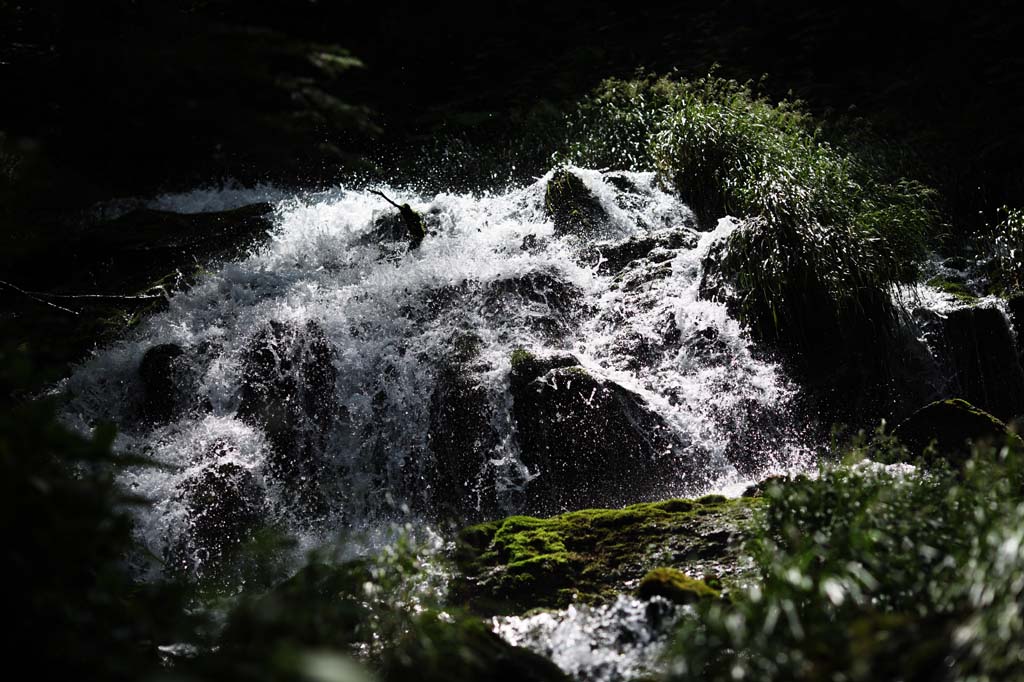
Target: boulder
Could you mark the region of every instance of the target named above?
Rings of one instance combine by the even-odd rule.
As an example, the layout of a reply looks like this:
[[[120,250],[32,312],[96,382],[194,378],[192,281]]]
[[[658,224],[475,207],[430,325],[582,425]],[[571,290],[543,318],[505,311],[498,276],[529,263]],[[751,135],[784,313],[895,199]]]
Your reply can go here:
[[[594,245],[593,250],[599,274],[617,274],[634,260],[651,256],[654,251],[654,259],[661,262],[675,258],[676,250],[695,248],[699,239],[696,233],[686,228],[660,230],[646,235],[634,237],[619,242],[602,242]]]
[[[243,352],[241,398],[238,413],[240,419],[263,429],[273,449],[268,462],[270,475],[291,489],[297,504],[308,514],[324,511],[323,487],[332,478],[324,475],[328,467],[324,452],[326,438],[339,409],[334,389],[337,376],[334,350],[321,326],[313,320],[301,325],[271,321],[268,326],[256,334]]]
[[[569,234],[584,236],[593,235],[608,219],[607,213],[597,197],[588,189],[582,179],[567,169],[562,168],[555,171],[546,188],[544,205],[546,213],[553,220],[555,234],[559,236]]]
[[[1017,343],[1018,350],[1024,349],[1024,294],[1017,294],[1007,299],[1007,306],[1011,323]]]
[[[695,500],[676,499],[632,505],[621,509],[585,509],[547,518],[516,516],[467,527],[459,534],[454,559],[459,570],[451,586],[453,599],[464,601],[474,610],[483,614],[520,613],[535,608],[563,608],[573,603],[599,603],[613,600],[621,593],[634,591],[639,581],[655,569],[674,569],[688,575],[701,575],[717,585],[741,583],[748,578],[751,565],[742,561],[745,530],[757,509],[765,502],[756,498],[727,499],[721,496],[709,496]]]
[[[1018,436],[1008,433],[1005,422],[961,399],[949,399],[934,402],[920,409],[897,426],[894,433],[908,449],[910,457],[916,459],[933,443],[936,455],[956,466],[960,466],[970,457],[972,444],[990,443],[999,446],[1009,438],[1019,440]]]
[[[138,371],[143,388],[142,412],[146,419],[159,423],[170,421],[180,414],[188,399],[185,392],[190,390],[188,358],[180,345],[171,343],[157,345],[148,349],[143,356]]]
[[[704,462],[694,460],[693,453],[660,416],[650,410],[641,397],[611,381],[594,376],[578,365],[570,365],[573,356],[561,355],[539,358],[521,348],[513,354],[511,376],[514,418],[521,459],[534,475],[526,491],[530,510],[545,512],[600,505],[616,506],[664,495],[675,485],[685,483],[694,487],[702,481]]]
[[[501,440],[493,425],[494,409],[487,391],[480,381],[480,372],[488,368],[461,361],[456,358],[440,367],[435,378],[435,386],[431,399],[428,436],[433,459],[431,477],[431,513],[444,517],[467,520],[493,514],[496,510],[495,490],[483,487],[480,476],[493,452]]]
[[[1021,366],[1015,342],[1006,318],[1000,310],[994,307],[966,307],[949,312],[942,326],[942,344],[950,375],[956,380],[952,393],[1005,421],[1024,414],[1024,370]]]
[[[205,467],[179,484],[174,496],[185,508],[184,524],[168,547],[166,559],[173,570],[193,575],[210,576],[220,574],[232,552],[253,539],[255,532],[265,520],[266,512],[265,493],[250,470],[231,462],[218,462]]]

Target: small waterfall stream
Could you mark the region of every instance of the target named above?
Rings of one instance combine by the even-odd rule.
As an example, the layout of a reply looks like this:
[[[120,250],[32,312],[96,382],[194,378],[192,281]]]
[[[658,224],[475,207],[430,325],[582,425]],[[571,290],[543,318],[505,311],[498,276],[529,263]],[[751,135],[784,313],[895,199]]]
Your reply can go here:
[[[126,339],[93,355],[67,381],[66,421],[83,430],[104,419],[119,423],[118,450],[152,458],[160,467],[127,468],[120,476],[128,490],[153,502],[136,510],[138,537],[150,551],[178,568],[202,573],[217,563],[221,546],[237,540],[256,524],[271,522],[299,538],[301,552],[334,538],[342,528],[371,539],[392,521],[467,521],[516,512],[535,513],[567,506],[540,507],[526,492],[548,473],[524,460],[518,420],[511,387],[511,359],[518,349],[538,358],[569,356],[582,371],[640,406],[647,420],[671,431],[670,475],[657,485],[658,496],[691,496],[713,491],[735,494],[766,475],[809,466],[813,458],[793,409],[796,391],[777,365],[755,353],[748,338],[722,304],[699,299],[702,259],[711,245],[737,226],[727,217],[711,232],[698,232],[690,209],[659,188],[653,174],[575,170],[609,216],[597,234],[558,236],[544,206],[547,177],[499,193],[421,195],[399,186],[381,189],[424,215],[430,234],[418,250],[379,237],[393,211],[376,194],[343,187],[318,194],[287,196],[273,189],[209,191],[160,197],[152,205],[181,212],[221,210],[258,200],[276,201],[278,223],[269,241],[245,258],[213,268],[192,289],[172,297],[167,310],[148,319]],[[646,500],[653,489],[610,469],[604,491],[585,498],[590,507]],[[525,641],[583,620],[612,617],[596,612],[573,612],[564,625],[503,623],[498,629]],[[147,366],[165,378],[147,383]],[[636,616],[636,603],[617,606]],[[558,480],[546,482],[544,489],[558,491]]]

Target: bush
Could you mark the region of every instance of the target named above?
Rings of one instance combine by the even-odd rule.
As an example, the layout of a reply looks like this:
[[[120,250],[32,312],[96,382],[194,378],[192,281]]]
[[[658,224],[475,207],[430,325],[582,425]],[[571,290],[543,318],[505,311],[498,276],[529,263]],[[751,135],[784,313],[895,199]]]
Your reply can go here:
[[[1024,673],[1024,629],[1019,610],[1024,600],[1024,555],[1023,452],[1007,449],[977,452],[961,476],[940,468],[926,472],[894,473],[872,466],[837,466],[825,469],[817,479],[804,478],[769,488],[769,503],[750,547],[763,581],[733,596],[732,604],[701,603],[698,617],[686,621],[677,641],[672,678],[676,679],[725,680],[958,680],[1019,679]]]
[[[925,253],[926,237],[937,221],[933,192],[921,184],[895,176],[894,171],[877,162],[885,155],[846,152],[827,142],[816,122],[797,102],[772,103],[755,93],[753,86],[710,76],[695,80],[643,77],[630,81],[608,80],[580,106],[567,152],[568,159],[580,164],[654,170],[666,181],[672,181],[702,224],[709,228],[717,218],[730,214],[744,221],[730,237],[717,267],[734,292],[740,313],[759,336],[806,347],[821,335],[808,326],[818,317],[838,327],[886,327],[891,310],[884,295],[890,286],[913,278]]]

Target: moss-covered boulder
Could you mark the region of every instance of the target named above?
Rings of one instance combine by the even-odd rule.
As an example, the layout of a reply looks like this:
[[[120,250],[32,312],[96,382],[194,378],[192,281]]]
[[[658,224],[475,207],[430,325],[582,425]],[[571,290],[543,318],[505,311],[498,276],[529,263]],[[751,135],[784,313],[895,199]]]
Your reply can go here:
[[[955,466],[961,466],[971,455],[971,445],[985,442],[1000,445],[1008,438],[1019,439],[1016,435],[1008,433],[1005,422],[961,399],[951,399],[934,402],[923,407],[897,426],[893,433],[907,446],[910,457],[917,458],[933,444],[934,455],[948,461]]]
[[[535,475],[527,487],[527,508],[533,513],[548,513],[592,506],[617,506],[638,500],[663,498],[684,485],[699,486],[706,472],[704,459],[697,449],[684,442],[655,411],[638,395],[609,380],[595,376],[580,366],[568,366],[572,356],[558,355],[538,358],[521,349],[512,358],[511,384],[516,435],[521,459]]]
[[[572,234],[584,236],[594,234],[608,218],[607,213],[596,196],[586,186],[582,179],[567,169],[561,168],[555,171],[546,188],[544,205],[546,213],[553,221],[556,235]]]
[[[704,580],[695,579],[674,568],[659,567],[650,571],[641,579],[637,589],[637,596],[644,600],[659,596],[678,604],[692,604],[704,599],[712,599],[720,597],[721,592],[709,586]]]
[[[256,333],[245,348],[242,359],[242,382],[238,415],[242,420],[263,429],[273,449],[268,461],[270,474],[292,490],[294,503],[306,514],[314,515],[325,512],[326,499],[324,489],[333,478],[327,472],[328,465],[323,456],[323,443],[339,411],[334,388],[337,377],[334,349],[321,326],[313,320],[301,325],[271,321],[269,325]]]
[[[967,307],[949,312],[942,326],[942,351],[947,360],[949,373],[955,380],[954,394],[1005,421],[1024,414],[1024,370],[1021,366],[1015,341],[1006,317],[997,307]]]
[[[572,512],[549,518],[515,516],[470,527],[461,532],[455,559],[461,572],[453,586],[454,597],[466,600],[474,610],[486,613],[515,613],[538,607],[562,608],[577,600],[596,602],[637,589],[639,581],[653,569],[671,567],[690,575],[711,575],[727,579],[740,577],[744,569],[740,551],[745,524],[762,501],[755,498],[727,499],[718,495],[695,500],[674,500],[633,505],[620,509],[591,509]]]

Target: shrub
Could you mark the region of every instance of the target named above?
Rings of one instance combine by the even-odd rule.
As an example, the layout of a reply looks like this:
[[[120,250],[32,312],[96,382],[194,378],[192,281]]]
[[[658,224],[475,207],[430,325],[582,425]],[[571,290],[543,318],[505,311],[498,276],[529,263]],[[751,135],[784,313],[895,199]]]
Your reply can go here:
[[[698,617],[686,621],[678,639],[672,677],[676,679],[725,680],[871,680],[908,679],[951,680],[1019,679],[1024,672],[1024,628],[1019,613],[1024,594],[1024,507],[1021,494],[1024,481],[1023,452],[1007,449],[978,452],[960,476],[944,469],[897,474],[876,467],[838,466],[824,469],[817,479],[804,478],[770,488],[769,501],[750,548],[763,580],[732,596],[732,605],[717,603],[700,604]]]
[[[827,141],[814,119],[796,102],[773,103],[756,94],[753,86],[711,76],[691,81],[647,76],[630,81],[607,80],[579,108],[566,156],[575,163],[655,170],[666,181],[672,181],[704,226],[729,213],[744,221],[730,237],[717,267],[734,292],[740,314],[761,337],[789,342],[805,348],[821,335],[806,325],[821,316],[832,326],[885,328],[891,311],[884,294],[891,285],[914,278],[925,251],[926,237],[937,221],[933,192],[921,184],[895,176],[893,170],[878,163],[882,155],[841,150]]]

